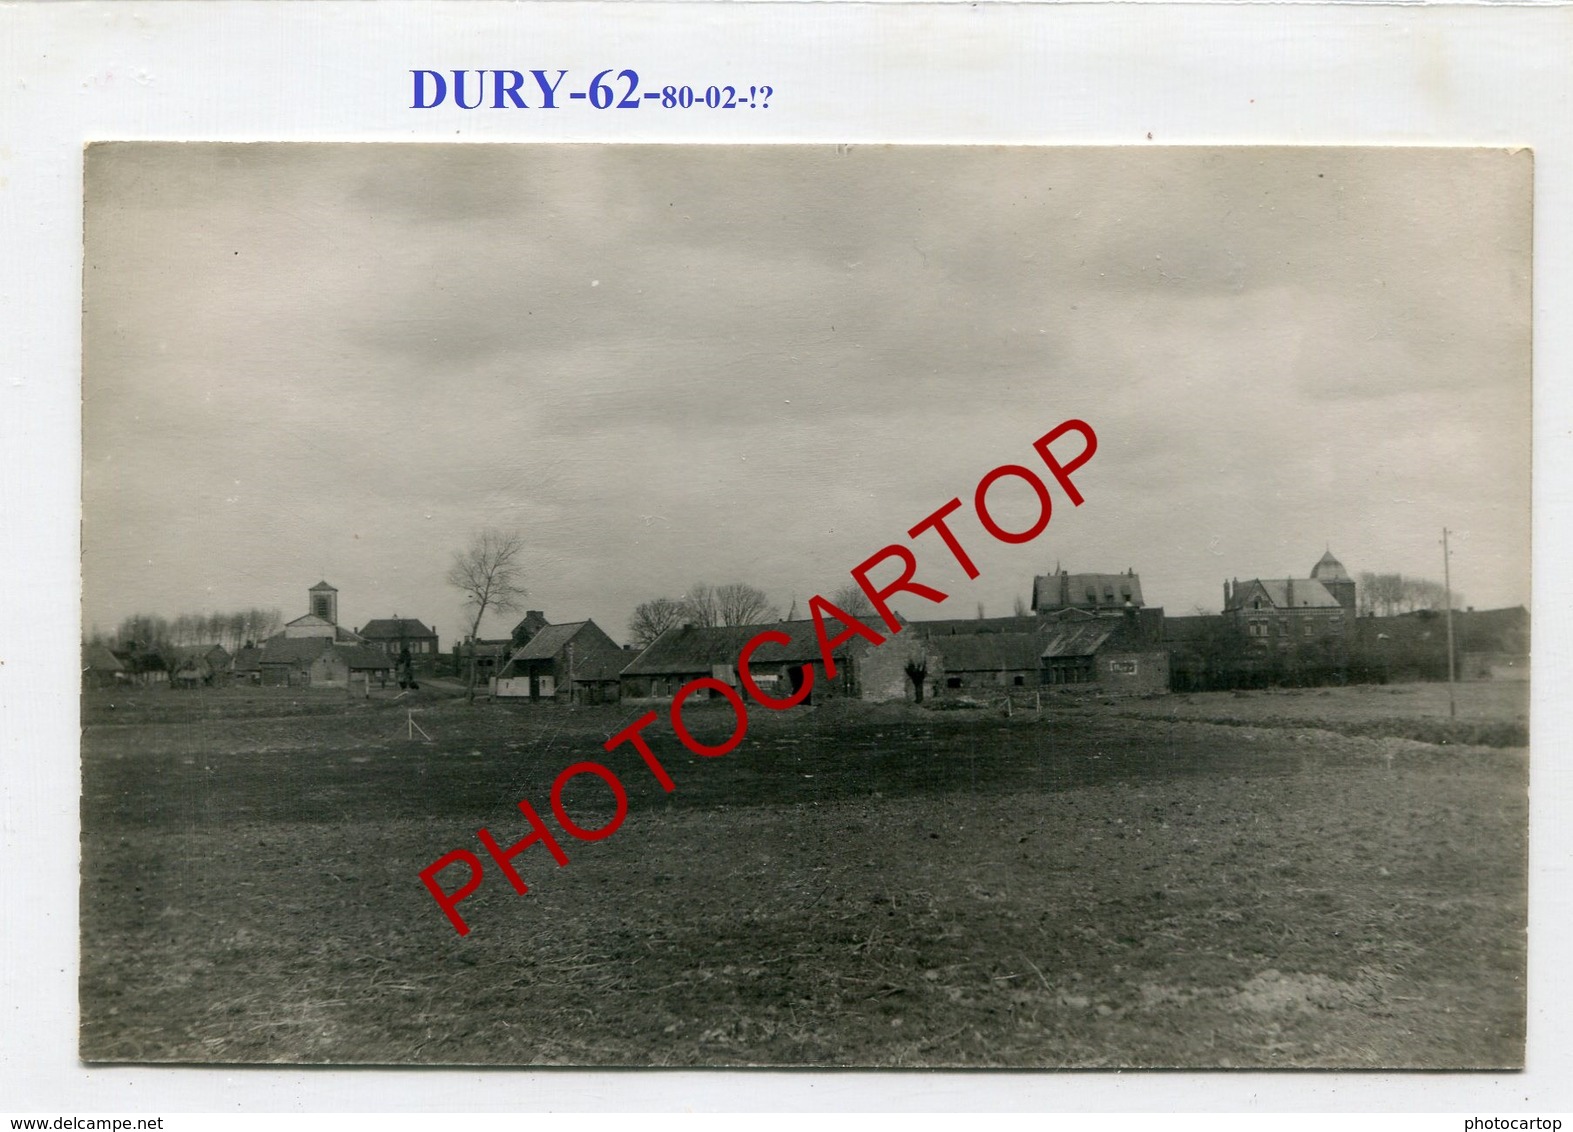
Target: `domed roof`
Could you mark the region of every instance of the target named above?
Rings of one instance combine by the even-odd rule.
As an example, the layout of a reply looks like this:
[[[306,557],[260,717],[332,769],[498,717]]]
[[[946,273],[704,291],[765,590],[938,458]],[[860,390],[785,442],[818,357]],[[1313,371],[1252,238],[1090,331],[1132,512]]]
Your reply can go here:
[[[1348,580],[1349,576],[1342,564],[1332,555],[1329,549],[1313,568],[1310,575],[1311,579],[1320,581],[1339,580]]]

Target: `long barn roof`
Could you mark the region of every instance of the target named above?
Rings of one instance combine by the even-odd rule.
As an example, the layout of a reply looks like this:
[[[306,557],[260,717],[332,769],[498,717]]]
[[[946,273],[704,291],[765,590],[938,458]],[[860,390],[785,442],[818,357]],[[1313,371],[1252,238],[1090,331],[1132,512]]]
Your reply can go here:
[[[766,642],[753,653],[753,661],[761,664],[784,663],[806,663],[822,659],[813,620],[793,620],[746,626],[720,627],[682,626],[667,630],[622,670],[622,675],[657,675],[707,673],[715,666],[735,664],[742,647],[755,636],[764,631],[775,631],[787,635],[789,643]],[[841,626],[832,619],[826,619],[827,634],[835,635]],[[848,644],[834,650],[837,657],[848,655]],[[884,636],[882,624],[870,626]]]

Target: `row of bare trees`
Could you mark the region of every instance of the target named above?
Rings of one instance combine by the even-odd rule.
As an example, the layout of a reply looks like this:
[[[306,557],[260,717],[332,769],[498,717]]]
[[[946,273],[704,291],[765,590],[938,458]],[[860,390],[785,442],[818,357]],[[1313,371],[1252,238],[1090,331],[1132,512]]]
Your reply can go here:
[[[781,620],[780,607],[772,603],[763,591],[747,583],[735,582],[714,586],[701,582],[693,585],[679,598],[656,597],[637,606],[629,622],[630,640],[641,647],[646,647],[667,630],[685,624],[701,627],[757,625]],[[837,590],[829,599],[837,608],[856,617],[865,618],[873,614],[873,608],[863,590],[855,584],[849,584]],[[791,620],[798,615],[795,599],[787,616]]]
[[[637,605],[629,623],[630,640],[642,647],[648,645],[663,633],[677,625],[688,624],[703,627],[749,625],[779,619],[779,610],[762,590],[746,583],[736,582],[719,585],[696,582],[679,598],[658,597]]]
[[[1357,584],[1359,611],[1361,615],[1389,616],[1423,610],[1442,610],[1446,608],[1446,589],[1442,583],[1423,578],[1409,577],[1396,573],[1386,574],[1365,572],[1358,575]],[[1457,609],[1464,605],[1463,595],[1455,591],[1452,596],[1453,609]]]
[[[226,612],[186,613],[170,618],[147,614],[135,614],[123,619],[113,631],[107,634],[95,629],[88,643],[103,644],[115,649],[134,649],[144,652],[154,652],[173,646],[219,644],[231,652],[277,633],[283,626],[282,614],[276,609],[251,608]]]

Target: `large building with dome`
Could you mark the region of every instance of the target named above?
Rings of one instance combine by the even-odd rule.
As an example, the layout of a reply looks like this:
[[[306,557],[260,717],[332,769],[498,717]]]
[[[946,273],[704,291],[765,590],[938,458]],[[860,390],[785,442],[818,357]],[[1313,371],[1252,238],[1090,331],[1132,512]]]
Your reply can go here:
[[[1356,615],[1356,583],[1329,549],[1314,566],[1308,578],[1230,580],[1224,583],[1224,616],[1234,618],[1253,642],[1263,645],[1299,642],[1348,633]]]

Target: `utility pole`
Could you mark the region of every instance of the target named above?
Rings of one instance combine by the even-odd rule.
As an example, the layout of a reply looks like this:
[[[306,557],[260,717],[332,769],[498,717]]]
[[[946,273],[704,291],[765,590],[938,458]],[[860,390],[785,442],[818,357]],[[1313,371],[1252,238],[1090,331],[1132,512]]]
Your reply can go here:
[[[1450,721],[1456,721],[1455,674],[1454,634],[1450,579],[1450,552],[1448,548],[1448,531],[1444,526],[1442,543],[1444,550],[1444,580],[1446,615]]]

